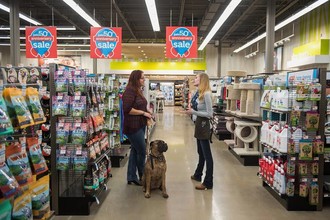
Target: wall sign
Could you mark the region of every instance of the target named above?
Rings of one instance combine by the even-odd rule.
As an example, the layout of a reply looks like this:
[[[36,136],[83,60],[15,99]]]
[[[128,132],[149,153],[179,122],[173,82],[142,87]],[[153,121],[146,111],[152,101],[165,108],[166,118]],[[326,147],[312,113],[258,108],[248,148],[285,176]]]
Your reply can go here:
[[[114,28],[102,27],[91,27],[90,32],[90,46],[90,57],[93,58],[99,58],[116,59],[120,59],[122,58],[121,53],[122,47],[121,42],[122,44],[122,28],[118,27]]]
[[[197,27],[176,27],[170,26],[172,27],[166,27],[166,57],[169,58],[197,58]]]
[[[45,27],[37,26],[33,27],[27,26],[25,31],[26,35],[26,57],[29,58],[56,58],[57,56],[57,36],[56,27],[52,26],[43,26]]]

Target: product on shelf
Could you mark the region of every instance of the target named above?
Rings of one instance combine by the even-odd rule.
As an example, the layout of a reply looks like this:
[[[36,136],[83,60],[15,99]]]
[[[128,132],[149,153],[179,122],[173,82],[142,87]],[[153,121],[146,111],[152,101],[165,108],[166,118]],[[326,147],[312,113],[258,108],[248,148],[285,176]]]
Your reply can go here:
[[[22,95],[22,90],[15,88],[5,88],[3,92],[3,95],[6,101],[8,112],[14,127],[25,128],[34,124],[32,117],[24,98]]]
[[[29,86],[26,90],[26,99],[28,103],[28,106],[32,115],[34,122],[34,124],[41,124],[45,122],[46,120],[43,110],[41,106],[39,98],[39,94],[36,88],[30,87]]]
[[[11,220],[12,207],[9,200],[3,200],[5,201],[0,201],[0,219],[5,220]]]
[[[49,183],[49,175],[46,175],[31,185],[31,192],[32,208],[33,218],[38,219],[45,219],[49,218],[50,214],[50,204]]]
[[[45,160],[43,155],[42,154],[40,145],[37,137],[28,137],[26,140],[28,149],[29,151],[29,156],[33,165],[35,175],[36,173],[37,175],[45,172],[48,171],[48,168]]]
[[[13,133],[13,128],[9,117],[7,111],[8,113],[7,108],[5,102],[5,101],[1,95],[0,97],[0,135],[4,135]]]
[[[12,214],[12,219],[18,219],[33,220],[32,203],[30,191],[27,191],[22,195],[15,199],[14,202]]]

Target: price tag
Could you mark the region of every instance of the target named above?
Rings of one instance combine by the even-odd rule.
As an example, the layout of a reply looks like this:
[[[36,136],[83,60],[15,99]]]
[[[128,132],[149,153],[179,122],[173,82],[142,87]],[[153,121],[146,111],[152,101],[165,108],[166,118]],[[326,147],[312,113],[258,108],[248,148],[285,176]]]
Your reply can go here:
[[[82,149],[80,147],[76,149],[76,155],[82,155]]]
[[[313,106],[312,109],[313,111],[317,111],[318,110],[318,106]]]
[[[296,157],[291,157],[291,159],[290,157],[291,161],[296,161]]]
[[[294,108],[292,109],[296,110],[300,110],[300,107],[298,106],[294,106]]]
[[[317,161],[319,160],[319,157],[314,157],[314,160]]]
[[[76,101],[80,101],[81,97],[79,96],[75,96],[74,100]]]
[[[117,136],[117,133],[115,132],[113,132],[113,137]]]
[[[309,180],[307,178],[303,178],[302,177],[301,182],[307,182]]]
[[[114,118],[118,117],[118,113],[116,112],[115,111],[113,116]]]
[[[313,178],[312,181],[314,182],[318,182],[318,178]]]
[[[62,155],[66,154],[66,147],[64,146],[60,148],[60,154]]]
[[[289,181],[287,182],[293,182],[291,183],[295,182],[295,179],[291,178],[287,180]]]

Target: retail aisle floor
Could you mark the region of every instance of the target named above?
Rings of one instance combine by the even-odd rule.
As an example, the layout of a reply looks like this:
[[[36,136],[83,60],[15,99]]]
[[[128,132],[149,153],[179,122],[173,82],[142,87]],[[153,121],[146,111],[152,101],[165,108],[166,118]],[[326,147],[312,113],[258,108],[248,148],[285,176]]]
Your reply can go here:
[[[122,168],[113,168],[112,172],[113,176],[109,183],[110,190],[101,205],[92,204],[91,216],[63,216],[54,218],[61,220],[67,219],[74,220],[86,219],[101,220],[170,220],[193,220],[198,219],[213,220],[242,220],[249,219],[254,220],[297,219],[301,220],[318,219],[330,219],[330,206],[326,207],[322,211],[310,212],[298,212],[288,211],[262,187],[261,181],[256,175],[258,167],[244,167],[239,162],[227,149],[224,144],[213,137],[212,151],[214,160],[214,190],[198,191],[194,188],[196,182],[190,180],[190,176],[193,172],[197,161],[196,142],[193,136],[193,124],[189,117],[179,113],[180,108],[166,107],[163,113],[159,114],[157,125],[151,139],[162,139],[168,143],[169,149],[165,154],[168,168],[167,173],[167,191],[170,198],[164,199],[161,195],[161,191],[152,191],[150,200],[145,198],[141,187],[133,185],[127,185],[126,179],[127,163]]]

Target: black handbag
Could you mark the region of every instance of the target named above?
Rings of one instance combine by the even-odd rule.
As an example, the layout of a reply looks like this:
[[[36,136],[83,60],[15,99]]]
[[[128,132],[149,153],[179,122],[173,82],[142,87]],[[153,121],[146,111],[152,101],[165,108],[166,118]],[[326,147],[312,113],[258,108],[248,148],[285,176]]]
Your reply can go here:
[[[210,140],[211,135],[212,133],[211,129],[210,122],[209,118],[203,117],[201,117],[197,116],[195,123],[195,130],[194,137],[200,140]]]

